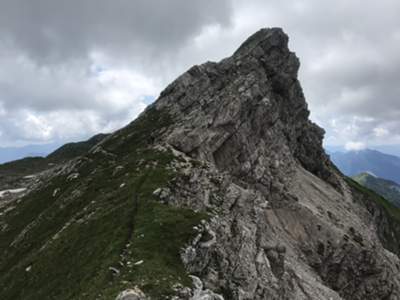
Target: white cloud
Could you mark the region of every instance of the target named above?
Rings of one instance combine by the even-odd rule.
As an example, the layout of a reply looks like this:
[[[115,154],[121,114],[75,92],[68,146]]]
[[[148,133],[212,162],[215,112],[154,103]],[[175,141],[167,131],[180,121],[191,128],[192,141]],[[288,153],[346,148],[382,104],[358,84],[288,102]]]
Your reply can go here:
[[[366,144],[365,144],[362,142],[356,142],[350,141],[345,144],[345,147],[346,151],[359,151],[365,149],[366,149]]]
[[[101,55],[94,55],[83,64],[75,63],[60,65],[39,66],[25,56],[21,55],[15,57],[9,54],[0,56],[0,62],[3,67],[0,71],[0,133],[0,146],[23,145],[29,143],[39,143],[56,141],[67,141],[86,138],[99,132],[110,132],[128,123],[138,115],[147,105],[148,98],[155,98],[160,90],[160,84],[156,78],[147,77],[131,68],[105,64],[106,58]]]
[[[283,27],[290,37],[290,47],[301,59],[300,78],[313,120],[327,130],[325,144],[344,145],[350,140],[370,144],[400,143],[400,87],[397,82],[400,75],[400,20],[397,13],[400,9],[400,2],[396,0],[337,1],[333,3],[316,0],[265,1],[261,0],[167,1],[125,1],[87,0],[84,5],[78,0],[67,1],[41,0],[36,3],[26,0],[0,1],[0,133],[0,144],[32,143],[57,139],[76,139],[103,131],[113,130],[127,123],[141,111],[150,99],[155,98],[164,86],[192,65],[209,60],[218,60],[231,54],[248,36],[262,27]],[[41,125],[36,124],[34,120],[40,120]]]
[[[87,137],[98,132],[112,131],[132,121],[171,79],[193,63],[185,52],[186,64],[174,63],[184,47],[207,26],[229,26],[231,7],[229,0],[196,1],[186,2],[172,0],[167,3],[155,0],[130,2],[124,1],[89,0],[84,3],[77,0],[66,1],[40,0],[34,3],[28,0],[16,0],[7,2],[0,1],[0,105],[0,146],[48,142],[56,140],[68,141]]]
[[[389,135],[389,131],[387,129],[380,127],[375,127],[373,130],[374,133],[376,137],[381,138],[379,137],[384,137]]]

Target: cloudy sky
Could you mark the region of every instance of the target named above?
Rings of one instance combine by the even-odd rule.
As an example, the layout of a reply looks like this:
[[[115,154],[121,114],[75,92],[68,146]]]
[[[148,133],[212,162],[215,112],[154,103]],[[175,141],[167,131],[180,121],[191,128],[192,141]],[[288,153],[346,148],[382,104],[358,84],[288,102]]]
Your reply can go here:
[[[351,149],[384,144],[400,144],[400,18],[400,0],[339,0],[335,1],[315,0],[190,0],[15,0],[0,0],[0,147],[78,140],[100,132],[109,132],[126,124],[155,99],[163,88],[178,75],[192,65],[229,56],[248,36],[262,27],[282,27],[290,35],[290,47],[301,59],[300,79],[314,120],[327,130],[325,141],[326,145],[341,145]]]

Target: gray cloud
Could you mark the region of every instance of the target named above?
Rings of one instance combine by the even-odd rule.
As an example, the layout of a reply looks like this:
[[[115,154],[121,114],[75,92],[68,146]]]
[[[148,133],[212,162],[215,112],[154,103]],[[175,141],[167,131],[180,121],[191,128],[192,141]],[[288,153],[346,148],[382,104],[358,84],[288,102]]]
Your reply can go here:
[[[314,120],[327,130],[326,144],[340,144],[353,143],[372,145],[390,143],[400,144],[400,87],[397,82],[400,75],[400,22],[397,16],[400,6],[397,0],[368,1],[354,0],[340,0],[333,2],[313,0],[265,1],[261,0],[245,1],[240,0],[186,1],[75,0],[68,1],[40,0],[36,1],[20,0],[6,1],[0,0],[0,137],[0,143],[47,141],[57,138],[72,139],[98,131],[113,130],[136,116],[149,100],[155,98],[163,87],[191,65],[210,60],[218,60],[231,54],[246,37],[262,27],[280,26],[290,35],[290,47],[296,51],[302,62],[300,77]]]
[[[113,130],[134,118],[145,106],[149,98],[155,98],[163,83],[161,77],[166,78],[176,53],[209,25],[230,26],[231,4],[228,0],[198,1],[174,0],[170,1],[90,0],[81,1],[76,0],[66,1],[42,0],[34,1],[24,0],[0,1],[0,99],[0,145],[47,141],[53,139],[74,139],[100,131]]]
[[[195,34],[199,33],[204,25],[212,23],[228,24],[230,15],[230,4],[227,0],[198,1],[185,1],[181,0],[159,1],[152,0],[142,1],[120,0],[111,1],[105,0],[73,0],[65,1],[43,0],[32,1],[26,0],[1,1],[0,20],[0,31],[5,40],[21,49],[34,60],[45,63],[87,56],[90,52],[98,48],[104,50],[124,52],[128,50],[149,50],[159,54],[174,50],[179,47]]]
[[[276,5],[275,3],[265,6],[266,11],[265,16],[284,26],[291,36],[291,45],[301,58],[302,64],[300,74],[306,96],[311,108],[313,118],[327,130],[327,143],[342,144],[356,141],[371,145],[390,143],[400,143],[400,124],[399,120],[400,106],[400,89],[397,81],[400,75],[400,60],[398,54],[400,50],[400,22],[396,14],[400,9],[400,2],[391,0],[378,1],[338,1],[331,3],[323,1],[311,0],[307,1],[286,1]],[[387,132],[388,136],[381,133]]]

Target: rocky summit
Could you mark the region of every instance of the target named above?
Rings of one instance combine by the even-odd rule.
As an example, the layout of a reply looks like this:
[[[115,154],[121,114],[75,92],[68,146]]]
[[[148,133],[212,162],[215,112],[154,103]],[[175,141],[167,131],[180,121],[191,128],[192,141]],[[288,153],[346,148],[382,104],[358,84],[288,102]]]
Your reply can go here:
[[[323,130],[308,119],[309,113],[298,78],[299,59],[288,49],[288,36],[279,28],[260,30],[246,40],[232,56],[217,63],[211,62],[192,67],[167,87],[155,103],[150,106],[131,124],[102,139],[89,150],[52,164],[19,180],[8,164],[7,189],[24,191],[0,202],[0,299],[190,299],[194,300],[247,299],[400,299],[400,211],[386,200],[341,174],[322,149]]]

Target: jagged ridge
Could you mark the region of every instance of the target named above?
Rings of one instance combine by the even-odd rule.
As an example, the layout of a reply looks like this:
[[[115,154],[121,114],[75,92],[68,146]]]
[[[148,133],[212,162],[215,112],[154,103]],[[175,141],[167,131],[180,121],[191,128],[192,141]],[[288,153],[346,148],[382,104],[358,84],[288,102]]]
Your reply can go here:
[[[288,48],[288,37],[278,28],[260,30],[247,40],[232,56],[217,63],[210,62],[193,67],[168,86],[156,101],[137,120],[103,140],[87,153],[42,175],[42,184],[24,198],[8,207],[1,220],[0,294],[3,298],[114,299],[122,289],[133,289],[120,294],[119,300],[132,293],[143,296],[141,291],[155,299],[165,299],[174,295],[180,299],[198,299],[206,295],[211,299],[292,299],[399,299],[400,287],[398,271],[399,258],[386,249],[396,252],[397,239],[389,239],[390,235],[397,236],[394,219],[379,205],[355,185],[349,185],[329,160],[322,148],[323,130],[308,120],[309,113],[297,76],[300,61]],[[376,226],[389,219],[383,233]],[[188,274],[196,275],[193,289]]]

